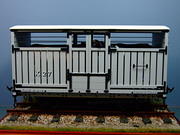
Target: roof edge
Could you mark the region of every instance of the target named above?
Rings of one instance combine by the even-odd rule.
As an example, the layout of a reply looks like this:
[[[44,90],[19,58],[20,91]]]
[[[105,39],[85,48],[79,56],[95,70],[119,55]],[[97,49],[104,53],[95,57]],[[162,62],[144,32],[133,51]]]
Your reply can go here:
[[[124,31],[122,30],[131,31],[149,31],[168,31],[171,29],[167,26],[163,25],[16,25],[9,28],[11,31],[22,30],[53,30],[115,30]]]

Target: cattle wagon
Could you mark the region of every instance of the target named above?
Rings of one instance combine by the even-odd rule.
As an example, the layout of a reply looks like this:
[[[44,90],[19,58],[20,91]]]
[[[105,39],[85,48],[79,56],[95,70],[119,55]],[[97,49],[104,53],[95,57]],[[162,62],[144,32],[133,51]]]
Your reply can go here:
[[[164,96],[168,93],[167,80],[167,58],[168,36],[169,28],[166,26],[150,26],[140,25],[136,26],[130,25],[19,25],[10,28],[11,34],[12,56],[12,74],[13,86],[11,90],[14,96],[23,95],[41,96],[72,97],[117,97],[136,96],[143,97],[157,95]]]

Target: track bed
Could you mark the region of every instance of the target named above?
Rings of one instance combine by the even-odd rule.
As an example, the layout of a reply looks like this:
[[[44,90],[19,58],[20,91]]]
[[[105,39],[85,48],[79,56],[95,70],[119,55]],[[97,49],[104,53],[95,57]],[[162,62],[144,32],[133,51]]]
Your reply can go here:
[[[20,126],[39,126],[48,127],[67,128],[65,127],[72,128],[102,128],[125,129],[148,128],[175,129],[180,128],[178,121],[174,115],[174,113],[169,111],[167,105],[161,104],[152,104],[145,102],[141,101],[135,102],[135,100],[130,100],[127,102],[123,100],[107,100],[105,101],[101,100],[69,99],[63,99],[59,102],[53,99],[54,100],[40,100],[35,103],[30,102],[18,103],[17,104],[16,108],[7,110],[7,115],[1,121],[1,125]]]

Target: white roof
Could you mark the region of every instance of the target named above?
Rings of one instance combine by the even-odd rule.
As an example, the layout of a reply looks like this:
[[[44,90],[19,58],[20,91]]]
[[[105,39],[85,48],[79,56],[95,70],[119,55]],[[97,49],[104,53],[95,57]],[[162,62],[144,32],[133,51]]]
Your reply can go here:
[[[22,31],[41,30],[39,31],[46,30],[98,30],[104,30],[121,31],[168,31],[170,30],[169,27],[161,25],[18,25],[10,28],[11,31],[15,31],[17,30]]]

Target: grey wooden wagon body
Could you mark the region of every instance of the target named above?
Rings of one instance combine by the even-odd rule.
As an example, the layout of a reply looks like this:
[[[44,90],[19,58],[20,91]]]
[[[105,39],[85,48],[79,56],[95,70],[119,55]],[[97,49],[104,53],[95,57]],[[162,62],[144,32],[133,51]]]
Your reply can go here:
[[[10,28],[11,32],[12,56],[13,82],[13,91],[14,95],[20,94],[18,95],[27,94],[41,96],[91,96],[96,97],[118,95],[165,95],[167,92],[167,57],[168,35],[169,28],[165,26],[143,26],[107,25],[51,25],[47,26],[43,25],[35,26],[14,26]]]

